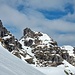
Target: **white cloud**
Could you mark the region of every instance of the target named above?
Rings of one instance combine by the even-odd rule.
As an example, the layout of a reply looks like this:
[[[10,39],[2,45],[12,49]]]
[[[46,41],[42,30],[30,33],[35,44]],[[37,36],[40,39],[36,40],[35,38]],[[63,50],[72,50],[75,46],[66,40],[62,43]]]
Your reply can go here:
[[[10,0],[10,3],[9,0],[4,1],[4,0],[0,0],[0,4],[1,3],[0,7],[0,18],[5,26],[8,25],[12,26],[10,25],[12,25],[16,27],[20,30],[19,33],[16,33],[18,38],[18,36],[20,37],[22,36],[18,34],[22,32],[22,29],[26,28],[24,27],[29,27],[34,30],[37,31],[41,31],[46,33],[52,37],[57,41],[58,41],[60,45],[65,44],[70,44],[75,45],[74,42],[75,40],[74,39],[75,35],[71,33],[74,33],[75,31],[75,23],[70,22],[66,21],[66,18],[73,19],[75,19],[73,16],[75,15],[73,14],[74,15],[69,14],[66,16],[60,19],[49,20],[45,18],[43,14],[42,13],[37,11],[36,9],[49,9],[49,11],[51,7],[52,8],[57,9],[64,10],[64,5],[71,0],[66,1],[68,0],[39,0],[41,1],[35,0],[24,0],[27,2],[23,2],[23,0]],[[20,12],[15,8],[20,4],[24,4],[22,5],[26,4],[25,7],[27,6],[26,10],[23,12],[29,12],[25,14],[26,13],[22,13]],[[60,32],[65,32],[68,34],[60,34]],[[2,2],[2,4],[1,1],[3,1],[5,2]],[[31,6],[30,7],[30,8],[27,7]],[[56,32],[59,31],[58,33]],[[19,2],[20,1],[22,2]]]
[[[35,9],[43,9],[50,10],[57,9],[64,10],[64,8],[65,4],[69,3],[73,3],[73,0],[38,0],[40,1],[36,0],[25,0],[28,2],[25,4],[28,4],[26,5]]]
[[[28,19],[26,15],[22,14],[16,10],[6,5],[4,5],[0,7],[0,11],[1,9],[0,13],[0,17],[4,22],[6,24],[10,24],[18,26],[24,25],[25,22],[28,23]]]
[[[62,34],[61,36],[61,34],[57,36],[57,41],[59,45],[70,45],[75,46],[75,34]]]
[[[74,0],[38,0],[40,1],[36,0],[0,0],[0,4],[6,4],[11,6],[15,8],[20,5],[24,5],[26,7],[36,9],[44,9],[49,10],[52,9],[50,10],[57,9],[64,10],[64,8],[65,4],[69,3],[74,4]]]
[[[69,14],[65,16],[62,18],[64,21],[67,21],[70,22],[68,21],[73,22],[75,23],[75,13],[71,14],[69,12]]]

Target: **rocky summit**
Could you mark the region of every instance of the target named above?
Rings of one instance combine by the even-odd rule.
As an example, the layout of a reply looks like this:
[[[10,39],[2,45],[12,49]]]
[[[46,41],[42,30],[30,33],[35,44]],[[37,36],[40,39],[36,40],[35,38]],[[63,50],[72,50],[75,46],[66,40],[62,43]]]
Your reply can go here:
[[[22,44],[23,49],[25,49],[26,50],[28,54],[25,59],[29,64],[34,64],[36,66],[45,67],[49,66],[47,67],[52,66],[57,66],[61,64],[63,64],[63,60],[65,60],[71,64],[75,66],[75,51],[73,47],[66,48],[64,47],[59,47],[57,42],[50,37],[46,34],[45,33],[32,31],[30,28],[25,28],[23,31],[23,37],[21,38],[19,42]],[[68,50],[71,49],[70,51]]]

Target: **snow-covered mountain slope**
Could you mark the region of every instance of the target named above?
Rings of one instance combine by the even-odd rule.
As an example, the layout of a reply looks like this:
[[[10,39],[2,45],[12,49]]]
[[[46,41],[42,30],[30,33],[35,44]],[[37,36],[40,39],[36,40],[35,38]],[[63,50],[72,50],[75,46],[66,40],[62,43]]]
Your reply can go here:
[[[58,47],[58,46],[57,42],[50,37],[46,34],[41,32],[37,32],[33,31],[29,28],[24,29],[23,37],[18,41],[5,27],[3,27],[1,20],[0,23],[0,42],[1,40],[0,46],[1,50],[0,48],[0,54],[1,58],[0,63],[1,63],[0,68],[1,69],[0,72],[1,74],[0,75],[33,75],[37,74],[38,75],[42,75],[42,74],[43,72],[45,75],[56,75],[54,74],[63,75],[75,75],[75,48],[71,47],[72,46]],[[41,71],[42,73],[40,73],[39,71]],[[23,61],[19,60],[22,59]],[[18,57],[15,57],[16,55]],[[15,56],[13,56],[14,54]],[[38,69],[36,70],[34,69]],[[38,72],[37,70],[38,70],[39,70]],[[18,59],[19,58],[21,59]],[[35,68],[32,68],[33,67]]]
[[[26,63],[16,57],[10,53],[4,48],[2,46],[0,41],[0,75],[37,75],[35,74],[40,75],[44,75],[44,74],[37,70],[32,67]]]
[[[62,68],[54,67],[43,67],[37,68],[37,67],[35,68],[46,74],[47,75],[66,75],[66,74]]]
[[[56,67],[36,67],[32,65],[32,66],[43,73],[47,75],[57,75],[55,74],[60,75],[75,75],[75,67],[70,64],[65,60],[62,62],[64,63]]]
[[[57,75],[55,74],[62,75],[67,75],[66,72],[65,74],[65,70],[68,74],[69,75],[72,75],[69,73],[73,73],[71,74],[74,75],[75,71],[75,68],[67,62],[65,60],[64,63],[66,64],[62,65],[61,65],[57,67],[38,67],[32,66],[32,67],[26,63],[14,56],[10,53],[4,48],[2,46],[0,42],[0,75],[37,75],[35,74],[40,75],[45,75],[43,74],[48,75]],[[69,65],[69,69],[68,67]],[[33,67],[35,68],[32,68]]]

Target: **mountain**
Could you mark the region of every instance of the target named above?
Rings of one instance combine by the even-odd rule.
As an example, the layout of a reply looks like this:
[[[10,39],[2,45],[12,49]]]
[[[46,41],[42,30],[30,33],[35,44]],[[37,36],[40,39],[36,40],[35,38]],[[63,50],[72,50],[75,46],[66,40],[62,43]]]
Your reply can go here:
[[[20,60],[20,61],[17,62],[17,64],[14,65],[16,65],[19,64],[19,62],[21,61],[22,63],[25,63],[27,65],[27,64],[35,68],[34,69],[36,70],[36,69],[40,71],[39,73],[42,72],[42,73],[45,73],[43,75],[45,74],[45,75],[55,75],[55,74],[58,74],[58,75],[75,75],[75,67],[74,66],[75,66],[75,48],[72,47],[72,46],[62,46],[62,47],[59,47],[58,44],[54,39],[52,39],[52,37],[49,37],[47,34],[40,32],[33,31],[30,28],[26,28],[23,30],[23,35],[19,41],[17,38],[16,39],[14,35],[10,33],[10,31],[7,30],[2,24],[1,20],[0,20],[0,45],[3,50],[7,51],[8,53],[9,53],[9,55],[6,57],[8,60],[5,61],[10,64],[9,62],[11,62],[9,61],[9,62],[7,62],[7,61],[10,60],[10,57],[12,57],[13,56],[13,59],[11,59],[11,61],[15,61],[11,63],[16,63],[16,61],[17,59]],[[3,60],[1,60],[2,64],[4,59],[5,60],[4,54],[2,57],[4,57]],[[6,71],[8,70],[7,68],[6,69],[4,68],[3,72],[5,70]],[[15,56],[17,56],[18,57],[16,60],[15,58],[16,58]],[[22,68],[23,69],[22,67],[19,66],[19,68]],[[7,55],[7,53],[5,54],[5,52],[4,53],[5,55]],[[30,71],[29,67],[27,70],[29,70]],[[12,72],[15,70],[11,69],[12,70]],[[11,52],[11,56],[9,56]],[[28,71],[25,70],[27,73]],[[18,73],[19,71],[15,72]],[[4,65],[7,65],[4,63]],[[30,74],[33,74],[29,72]],[[26,74],[26,75],[29,75],[29,74]],[[15,55],[14,57],[13,55]],[[20,59],[18,59],[19,57]],[[33,75],[35,75],[35,73]],[[21,63],[20,63],[21,66]],[[26,68],[27,66],[25,67]],[[12,54],[14,54],[12,55]],[[24,60],[22,61],[22,60]],[[15,67],[13,66],[13,67]],[[32,70],[34,70],[32,69]],[[37,72],[35,71],[35,72]],[[8,52],[9,51],[9,52]],[[10,53],[9,53],[10,52]],[[21,59],[21,60],[20,60]],[[5,67],[5,66],[4,66]],[[9,68],[9,67],[8,67]],[[32,71],[33,72],[33,71]],[[8,73],[8,72],[7,72]],[[4,75],[4,74],[3,74]],[[39,75],[40,75],[40,74]]]
[[[75,73],[74,68],[75,70],[75,59],[74,48],[70,46],[65,46],[65,48],[63,47],[58,47],[58,46],[57,42],[50,37],[46,34],[45,33],[32,31],[30,28],[26,28],[25,30],[24,28],[23,36],[21,38],[19,42],[22,44],[23,49],[27,51],[28,55],[26,56],[25,60],[35,68],[42,72],[46,74],[46,73],[54,75],[58,74],[59,75],[65,75],[65,73],[68,75],[72,75],[70,74],[74,75]],[[70,52],[69,50],[70,48]],[[59,69],[59,73],[58,71]]]
[[[19,42],[23,45],[21,46],[25,49],[24,50],[28,51],[26,52],[29,53],[29,58],[24,59],[29,63],[34,64],[35,64],[35,66],[47,67],[48,66],[57,66],[64,63],[62,63],[63,61],[64,60],[65,60],[71,64],[75,66],[75,59],[74,48],[70,46],[60,47],[58,46],[57,42],[50,37],[46,34],[45,33],[32,31],[30,28],[26,28],[25,30],[24,28],[23,36],[20,40]]]

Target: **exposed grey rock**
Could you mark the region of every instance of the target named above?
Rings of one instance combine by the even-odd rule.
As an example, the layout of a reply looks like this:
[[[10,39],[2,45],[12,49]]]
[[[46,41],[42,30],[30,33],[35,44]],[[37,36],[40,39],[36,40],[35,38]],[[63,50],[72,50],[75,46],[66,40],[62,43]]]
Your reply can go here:
[[[24,46],[32,46],[33,40],[30,39],[29,41],[24,41]]]
[[[8,32],[6,28],[4,27],[3,26],[1,20],[0,21],[0,37],[4,37],[7,32]]]
[[[33,39],[34,35],[34,32],[29,28],[27,28],[23,30],[23,35],[25,36],[32,37]]]

